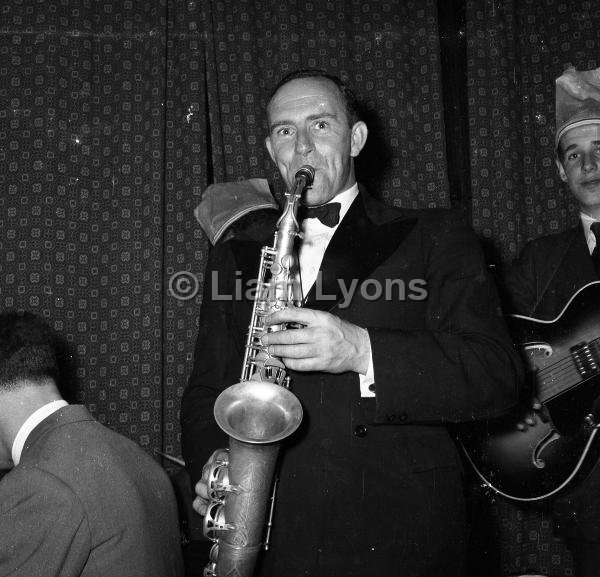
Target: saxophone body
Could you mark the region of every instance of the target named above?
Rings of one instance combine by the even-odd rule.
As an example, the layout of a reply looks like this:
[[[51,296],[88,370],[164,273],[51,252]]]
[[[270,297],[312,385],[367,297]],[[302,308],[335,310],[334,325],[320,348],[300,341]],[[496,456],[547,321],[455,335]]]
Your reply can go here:
[[[262,247],[256,293],[247,338],[240,382],[225,389],[215,401],[214,412],[216,422],[229,437],[229,448],[216,450],[211,457],[208,484],[210,502],[204,520],[204,534],[214,542],[208,563],[204,570],[204,577],[251,577],[263,542],[269,500],[272,508],[275,496],[271,488],[281,441],[293,433],[302,421],[302,408],[300,402],[289,389],[289,379],[284,364],[279,358],[270,356],[260,342],[265,330],[264,317],[289,306],[299,306],[301,301],[300,289],[296,279],[297,262],[294,253],[294,244],[300,230],[296,215],[301,195],[305,188],[311,185],[314,177],[314,168],[305,165],[296,172],[294,188],[286,194],[286,204],[278,222],[272,246]],[[283,325],[269,327],[271,331],[286,329]],[[270,532],[270,518],[266,528]]]

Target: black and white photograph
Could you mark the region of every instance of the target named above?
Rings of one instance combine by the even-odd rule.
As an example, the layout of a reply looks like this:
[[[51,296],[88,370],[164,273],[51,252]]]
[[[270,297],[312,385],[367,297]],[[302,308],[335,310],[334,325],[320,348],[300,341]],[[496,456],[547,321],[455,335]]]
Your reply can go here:
[[[600,577],[600,119],[600,4],[591,0],[4,0],[0,2],[0,577]]]

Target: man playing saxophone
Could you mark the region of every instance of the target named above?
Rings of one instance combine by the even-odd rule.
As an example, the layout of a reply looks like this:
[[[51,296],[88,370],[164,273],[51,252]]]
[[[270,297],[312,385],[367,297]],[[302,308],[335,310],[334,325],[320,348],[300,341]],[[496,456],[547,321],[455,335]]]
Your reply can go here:
[[[267,353],[281,360],[292,378],[292,390],[302,404],[304,415],[300,428],[284,442],[269,550],[261,555],[255,575],[265,577],[463,576],[466,571],[467,522],[465,516],[460,460],[446,425],[491,417],[507,412],[516,402],[522,372],[499,311],[496,291],[488,275],[475,234],[452,212],[400,210],[381,204],[356,182],[354,164],[369,135],[351,90],[337,78],[313,69],[290,74],[275,87],[267,107],[268,133],[265,145],[290,190],[299,167],[314,167],[314,181],[303,197],[307,210],[302,225],[303,238],[299,248],[299,279],[304,297],[302,308],[288,307],[265,318],[267,327],[290,323],[300,328],[264,333],[261,343]],[[201,515],[206,514],[208,468],[204,465],[214,449],[228,442],[213,421],[213,404],[218,393],[238,381],[252,302],[211,299],[211,280],[218,278],[218,294],[232,293],[235,279],[255,276],[262,242],[231,240],[216,244],[210,258],[192,374],[182,402],[183,453],[198,494],[194,506]],[[397,281],[416,290],[399,292]]]

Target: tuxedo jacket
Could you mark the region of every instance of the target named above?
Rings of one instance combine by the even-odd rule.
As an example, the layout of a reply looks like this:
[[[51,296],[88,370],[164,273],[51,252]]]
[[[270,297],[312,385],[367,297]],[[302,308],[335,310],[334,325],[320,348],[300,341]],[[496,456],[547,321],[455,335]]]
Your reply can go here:
[[[598,280],[589,251],[582,224],[578,225],[563,232],[544,236],[529,242],[524,248],[520,256],[507,271],[504,283],[506,287],[509,311],[524,315],[547,320],[555,318],[560,313],[577,290],[589,283]]]
[[[175,498],[167,475],[154,460],[133,442],[101,425],[81,406],[69,405],[50,415],[31,432],[26,441],[20,463],[0,481],[0,576],[20,577],[182,577],[183,571]]]
[[[463,570],[464,518],[459,457],[445,425],[500,415],[516,403],[520,368],[501,316],[496,291],[487,273],[477,239],[455,214],[444,211],[415,211],[394,209],[378,202],[361,190],[329,243],[321,265],[323,279],[320,295],[313,286],[304,306],[326,311],[368,330],[372,349],[376,398],[361,398],[358,373],[290,372],[293,391],[303,404],[304,416],[300,428],[284,443],[270,551],[263,556],[258,575],[350,577],[376,575],[460,575]],[[225,436],[213,423],[213,402],[222,389],[239,381],[252,302],[242,299],[215,299],[235,292],[237,281],[256,278],[261,242],[232,241],[215,246],[208,266],[193,369],[182,403],[183,453],[193,481],[200,478],[203,464],[215,448],[228,444]],[[384,287],[392,281],[403,281],[406,290],[374,298],[377,286]],[[349,304],[343,289],[363,284]]]

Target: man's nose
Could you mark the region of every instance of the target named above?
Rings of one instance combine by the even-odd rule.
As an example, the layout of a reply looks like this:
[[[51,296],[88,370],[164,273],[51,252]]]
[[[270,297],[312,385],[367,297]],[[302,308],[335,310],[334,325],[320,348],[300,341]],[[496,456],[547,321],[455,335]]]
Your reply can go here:
[[[598,159],[594,153],[585,153],[582,158],[582,170],[585,172],[590,172],[594,171],[598,169]]]
[[[299,154],[305,155],[313,150],[313,142],[308,132],[304,130],[298,131],[296,141],[296,149]]]

